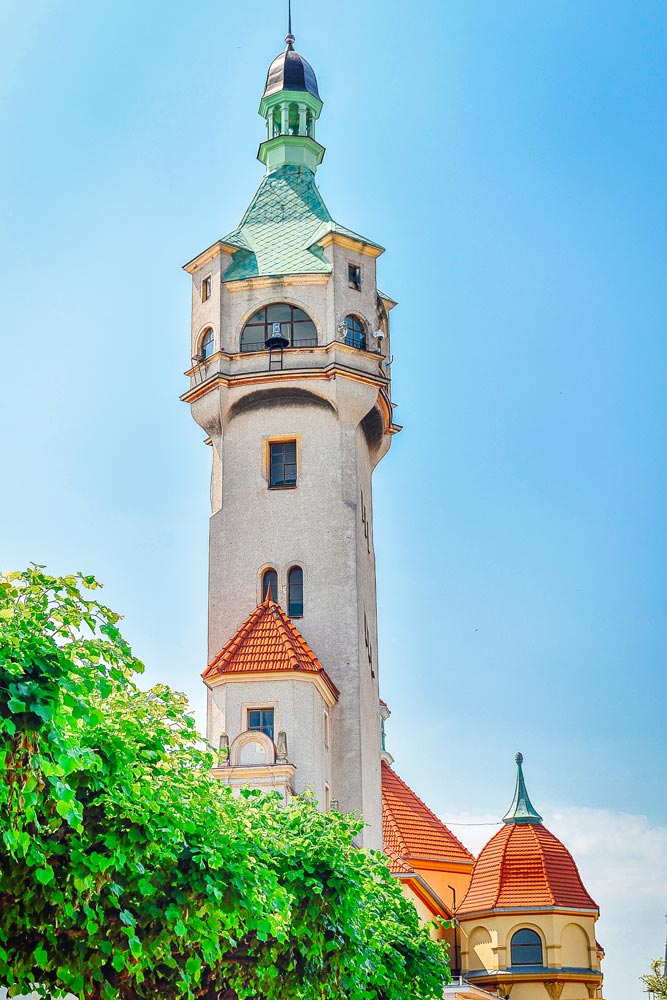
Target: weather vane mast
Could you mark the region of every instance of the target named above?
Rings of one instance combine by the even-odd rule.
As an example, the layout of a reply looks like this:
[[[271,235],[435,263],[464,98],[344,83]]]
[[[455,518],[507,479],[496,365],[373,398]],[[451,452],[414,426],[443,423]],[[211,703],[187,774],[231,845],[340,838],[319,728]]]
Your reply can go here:
[[[288,0],[288,32],[286,36],[286,41],[289,49],[292,49],[295,40],[294,36],[292,32],[292,21],[291,0]]]

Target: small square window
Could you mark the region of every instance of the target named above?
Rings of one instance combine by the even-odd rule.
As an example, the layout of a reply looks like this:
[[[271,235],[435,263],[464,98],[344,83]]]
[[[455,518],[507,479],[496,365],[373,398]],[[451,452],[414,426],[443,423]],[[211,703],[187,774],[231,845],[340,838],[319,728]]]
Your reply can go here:
[[[203,279],[201,287],[201,294],[202,302],[206,301],[210,298],[211,294],[212,286],[212,280],[210,274]]]
[[[258,731],[264,733],[272,740],[274,739],[274,708],[262,708],[260,709],[252,709],[248,710],[248,718],[247,727],[249,731]]]
[[[296,440],[276,442],[269,442],[269,488],[291,488],[296,486],[297,476],[296,451]]]
[[[361,268],[360,266],[348,263],[348,282],[350,287],[361,291]]]

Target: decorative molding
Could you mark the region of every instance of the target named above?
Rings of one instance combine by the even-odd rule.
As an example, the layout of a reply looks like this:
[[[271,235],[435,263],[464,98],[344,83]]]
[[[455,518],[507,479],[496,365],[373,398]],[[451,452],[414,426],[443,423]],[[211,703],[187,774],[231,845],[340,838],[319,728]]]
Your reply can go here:
[[[565,983],[561,981],[554,981],[550,982],[545,982],[544,986],[551,1000],[559,1000],[564,989]]]

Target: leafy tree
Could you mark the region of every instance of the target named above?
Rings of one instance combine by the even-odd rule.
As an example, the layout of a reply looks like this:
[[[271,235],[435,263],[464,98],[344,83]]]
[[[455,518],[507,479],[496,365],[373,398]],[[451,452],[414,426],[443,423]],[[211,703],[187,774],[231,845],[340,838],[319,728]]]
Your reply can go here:
[[[651,962],[651,972],[641,977],[647,991],[653,994],[656,1000],[667,1000],[667,962],[664,964],[660,958]]]
[[[49,577],[38,566],[0,577],[0,810],[0,981],[17,994],[38,986],[44,994],[65,990],[87,1000],[141,1000],[158,996],[213,999],[219,996],[306,1000],[391,1000],[439,997],[449,976],[442,946],[434,943],[380,857],[351,846],[361,824],[352,816],[319,812],[306,800],[283,808],[277,798],[250,793],[239,799],[211,775],[212,758],[197,733],[183,697],[160,685],[145,693],[136,686],[135,676],[142,668],[118,629],[119,617],[90,596],[99,587],[92,576]]]

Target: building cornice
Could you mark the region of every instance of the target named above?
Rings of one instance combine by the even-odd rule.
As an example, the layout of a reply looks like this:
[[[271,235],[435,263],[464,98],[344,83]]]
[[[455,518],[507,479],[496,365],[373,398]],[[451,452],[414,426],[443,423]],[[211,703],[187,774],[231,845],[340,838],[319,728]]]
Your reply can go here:
[[[474,865],[474,859],[468,862],[464,861],[445,858],[435,858],[424,855],[404,854],[400,856],[414,866],[435,871],[456,871],[468,874]]]
[[[325,249],[332,245],[340,246],[346,249],[350,249],[371,257],[376,258],[385,252],[383,248],[375,244],[370,243],[360,238],[355,238],[341,233],[333,232],[329,232],[324,236],[313,244],[321,247]]]
[[[190,274],[194,274],[196,271],[207,263],[224,253],[231,254],[237,251],[239,248],[226,243],[222,241],[218,241],[212,245],[183,266],[183,270]]]
[[[223,686],[227,684],[255,682],[264,682],[278,680],[290,680],[311,683],[316,686],[329,708],[333,708],[338,701],[339,691],[325,672],[288,670],[250,670],[244,671],[223,672],[213,677],[203,680],[207,687],[211,689]]]
[[[331,272],[325,273],[263,276],[225,281],[223,275],[223,284],[230,293],[239,292],[253,289],[276,288],[284,286],[301,285],[326,284],[331,276]]]
[[[501,915],[542,915],[546,913],[552,913],[577,916],[589,916],[596,920],[599,915],[599,909],[589,909],[553,906],[543,907],[499,907],[461,913],[457,913],[457,919],[461,922],[488,917],[495,917]]]

